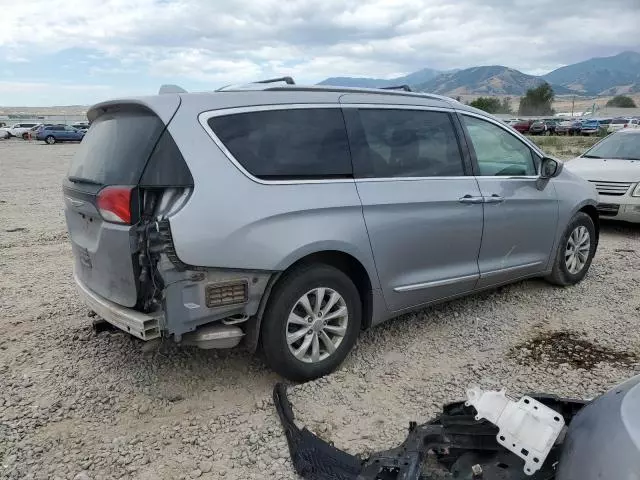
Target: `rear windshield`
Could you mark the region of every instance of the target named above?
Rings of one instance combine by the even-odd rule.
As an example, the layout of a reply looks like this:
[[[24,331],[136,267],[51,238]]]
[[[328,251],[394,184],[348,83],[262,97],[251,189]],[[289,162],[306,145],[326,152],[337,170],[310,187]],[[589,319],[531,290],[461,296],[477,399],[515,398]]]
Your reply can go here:
[[[83,139],[70,167],[68,175],[70,179],[85,180],[103,185],[133,185],[138,183],[147,161],[165,126],[163,122],[153,113],[145,110],[136,109],[129,111],[108,112],[97,118]]]
[[[628,120],[624,119],[615,119],[611,121],[611,124],[616,124],[616,125],[620,124],[624,124],[628,123]]]

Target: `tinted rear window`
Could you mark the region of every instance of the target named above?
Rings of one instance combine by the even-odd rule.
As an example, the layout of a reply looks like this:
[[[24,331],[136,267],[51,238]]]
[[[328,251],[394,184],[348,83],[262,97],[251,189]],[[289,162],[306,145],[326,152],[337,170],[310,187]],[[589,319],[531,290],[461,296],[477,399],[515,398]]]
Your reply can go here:
[[[358,134],[360,128],[355,128],[352,140],[353,155],[357,176],[368,178],[458,176],[464,175],[462,158],[453,124],[448,113],[422,110],[370,109],[359,109],[359,117],[362,135]]]
[[[92,181],[104,185],[132,185],[137,184],[149,157],[153,149],[165,127],[163,122],[153,113],[145,110],[108,112],[97,118],[92,124],[91,128],[83,139],[70,167],[68,176]]]
[[[250,173],[258,178],[275,180],[280,179],[307,179],[352,177],[352,169],[345,126],[341,110],[336,108],[299,109],[259,111],[214,117],[209,119],[208,124],[238,162]]]

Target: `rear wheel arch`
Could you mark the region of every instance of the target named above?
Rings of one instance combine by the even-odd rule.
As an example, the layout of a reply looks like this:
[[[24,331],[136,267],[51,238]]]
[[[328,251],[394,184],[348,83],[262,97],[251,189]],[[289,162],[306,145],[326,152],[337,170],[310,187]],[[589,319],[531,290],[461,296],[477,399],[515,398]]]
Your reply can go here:
[[[345,273],[355,285],[359,293],[362,309],[362,321],[361,326],[362,330],[370,328],[373,314],[373,300],[372,283],[369,273],[363,263],[351,254],[337,250],[324,250],[308,254],[296,260],[283,270],[273,276],[266,289],[256,314],[247,325],[245,344],[250,351],[255,351],[260,341],[262,319],[267,306],[272,299],[272,293],[274,289],[289,272],[312,265],[329,265]]]
[[[358,291],[362,305],[362,328],[365,329],[371,325],[373,303],[372,286],[371,279],[367,270],[361,262],[356,257],[342,251],[334,250],[326,250],[313,253],[305,256],[295,262],[286,269],[284,273],[304,266],[316,264],[322,264],[331,266],[341,271],[347,275],[355,285]]]

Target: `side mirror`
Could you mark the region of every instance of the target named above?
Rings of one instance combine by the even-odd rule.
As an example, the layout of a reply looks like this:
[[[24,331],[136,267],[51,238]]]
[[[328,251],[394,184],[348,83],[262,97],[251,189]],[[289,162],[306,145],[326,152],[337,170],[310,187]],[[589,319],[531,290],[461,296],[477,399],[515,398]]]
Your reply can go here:
[[[561,170],[561,166],[559,162],[549,157],[543,157],[541,163],[541,169],[540,178],[547,179],[552,178],[558,175]]]

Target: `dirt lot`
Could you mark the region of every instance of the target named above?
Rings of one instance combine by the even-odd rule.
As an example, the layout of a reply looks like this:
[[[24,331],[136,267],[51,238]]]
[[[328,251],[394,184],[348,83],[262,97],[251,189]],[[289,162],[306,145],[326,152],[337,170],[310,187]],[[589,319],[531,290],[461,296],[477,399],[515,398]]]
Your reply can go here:
[[[86,311],[72,285],[70,248],[65,231],[60,182],[76,146],[0,140],[0,342],[0,478],[75,478],[80,480],[114,478],[293,478],[286,445],[270,401],[271,389],[278,378],[257,359],[241,351],[220,352],[162,346],[146,352],[139,341],[120,333],[93,334]],[[592,397],[640,370],[640,227],[604,224],[600,247],[587,279],[574,288],[554,288],[541,281],[529,281],[410,314],[365,333],[341,370],[329,377],[293,388],[292,397],[300,420],[336,445],[354,452],[385,448],[402,439],[409,420],[424,421],[437,412],[443,402],[460,399],[469,383],[507,388],[512,394],[544,390],[572,397]]]

